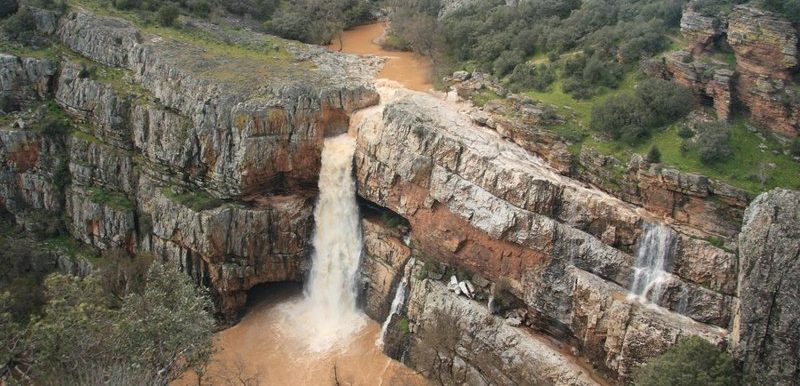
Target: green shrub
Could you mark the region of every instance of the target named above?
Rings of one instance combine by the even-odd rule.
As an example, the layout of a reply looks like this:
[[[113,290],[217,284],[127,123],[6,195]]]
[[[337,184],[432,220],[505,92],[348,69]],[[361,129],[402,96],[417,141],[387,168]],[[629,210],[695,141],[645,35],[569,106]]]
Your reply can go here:
[[[405,335],[409,334],[410,332],[409,320],[405,317],[402,317],[397,323],[398,329]]]
[[[631,94],[623,93],[624,94],[614,95],[608,98],[604,101],[593,106],[591,116],[591,129],[606,133],[615,139],[625,138],[631,140],[640,136],[642,132],[642,113],[643,109],[640,99]]]
[[[9,95],[3,94],[0,97],[0,110],[3,114],[7,114],[14,111],[17,111],[19,108],[18,104],[15,99]]]
[[[114,0],[112,4],[113,4],[115,8],[123,10],[136,9],[140,8],[142,5],[142,1],[140,0]]]
[[[503,51],[497,59],[493,63],[493,68],[494,74],[501,77],[506,75],[511,72],[514,68],[525,60],[525,56],[523,51],[518,50],[512,50],[508,51]]]
[[[28,8],[22,8],[15,14],[7,19],[3,23],[3,29],[9,38],[19,42],[26,43],[35,36],[36,28],[36,23],[34,18]]]
[[[92,202],[99,204],[108,205],[117,209],[130,210],[134,208],[134,203],[124,194],[117,192],[109,191],[102,188],[94,188],[90,190],[90,198]]]
[[[732,156],[732,151],[730,147],[730,131],[726,125],[719,123],[709,123],[702,126],[697,142],[700,161],[705,164],[711,164],[723,161]]]
[[[383,212],[381,215],[381,219],[384,224],[385,225],[390,228],[396,228],[403,224],[404,220],[401,216],[387,212]]]
[[[515,67],[509,78],[511,89],[516,92],[529,89],[533,89],[539,91],[546,91],[556,79],[555,69],[551,66],[544,65],[536,66],[525,63],[521,63]]]
[[[768,9],[781,14],[785,16],[790,20],[794,22],[800,22],[800,0],[764,0],[764,6]]]
[[[6,17],[13,14],[17,12],[19,5],[17,0],[0,0],[0,17]]]
[[[635,370],[633,376],[633,384],[637,386],[730,386],[738,384],[738,377],[731,356],[700,337],[693,336],[684,339],[657,358],[652,360],[642,367]]]
[[[50,136],[61,135],[67,133],[70,129],[70,123],[60,117],[46,116],[40,124],[40,129],[43,134]]]
[[[660,163],[661,161],[661,153],[657,146],[656,145],[652,145],[647,154],[646,158],[649,163]]]
[[[682,125],[678,131],[678,134],[680,138],[685,139],[689,139],[695,136],[695,132],[689,127],[686,125]]]
[[[176,21],[180,13],[178,8],[173,4],[169,3],[160,7],[157,14],[157,19],[160,25],[165,26],[172,26]]]
[[[188,191],[181,193],[177,193],[171,188],[167,187],[162,189],[162,193],[173,200],[197,212],[212,209],[218,207],[224,203],[223,201],[203,191],[198,190],[196,191]]]
[[[97,67],[92,65],[90,66],[83,66],[79,72],[78,75],[79,78],[84,79],[91,78],[95,77],[97,71]]]
[[[684,117],[691,111],[693,104],[693,97],[689,89],[680,85],[666,80],[658,79],[646,79],[638,84],[636,90],[636,94],[646,109],[644,116],[645,120],[645,126],[653,128],[666,125]]]
[[[387,50],[394,51],[411,51],[411,45],[406,41],[404,39],[393,33],[388,33],[385,38],[381,42],[381,47]]]
[[[791,143],[789,149],[789,151],[791,155],[796,157],[800,157],[800,138],[795,138]]]
[[[210,3],[206,0],[195,0],[188,3],[191,13],[199,17],[207,17],[211,11],[211,7]]]

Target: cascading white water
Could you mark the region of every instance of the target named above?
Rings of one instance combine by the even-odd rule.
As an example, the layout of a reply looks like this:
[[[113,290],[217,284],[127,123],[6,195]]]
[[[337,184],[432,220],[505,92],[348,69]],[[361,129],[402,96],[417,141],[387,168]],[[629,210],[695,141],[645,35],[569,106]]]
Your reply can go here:
[[[362,313],[358,311],[356,302],[357,294],[356,278],[360,262],[362,243],[352,166],[356,140],[346,134],[335,137],[326,139],[324,144],[319,181],[319,197],[314,212],[315,226],[313,240],[314,250],[310,275],[305,290],[305,297],[300,303],[291,305],[286,311],[304,327],[304,337],[313,351],[324,351],[345,340],[364,326],[366,321]]]
[[[380,334],[376,342],[376,346],[383,347],[386,333],[393,316],[398,314],[400,308],[404,303],[408,285],[408,281],[416,259],[412,256],[404,267],[403,276],[396,289],[394,297],[390,307],[390,311],[382,326]]]
[[[675,240],[675,232],[669,227],[662,224],[655,224],[645,223],[642,236],[635,254],[634,278],[631,288],[631,295],[644,303],[650,300],[657,303],[663,294],[664,285],[669,279],[669,275],[665,270],[668,259],[672,253]]]

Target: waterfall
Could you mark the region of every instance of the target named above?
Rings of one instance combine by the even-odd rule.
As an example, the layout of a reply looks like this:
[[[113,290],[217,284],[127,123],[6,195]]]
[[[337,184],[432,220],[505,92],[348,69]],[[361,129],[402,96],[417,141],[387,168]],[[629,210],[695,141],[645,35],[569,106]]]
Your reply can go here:
[[[360,261],[362,244],[358,209],[355,191],[355,183],[352,175],[355,140],[346,134],[326,139],[324,143],[319,181],[319,196],[314,212],[314,225],[312,267],[305,290],[305,297],[301,302],[286,310],[296,322],[304,327],[304,337],[313,351],[324,351],[343,341],[366,325],[363,314],[358,310],[356,302],[357,294],[356,278]]]
[[[635,255],[634,279],[631,288],[631,294],[643,303],[649,300],[656,303],[663,296],[664,285],[669,279],[669,275],[666,271],[668,259],[672,255],[676,238],[675,232],[670,228],[662,224],[655,224],[645,223],[642,236],[639,242]]]
[[[396,289],[394,298],[391,304],[390,311],[386,319],[383,324],[379,337],[376,342],[377,347],[383,347],[384,343],[384,339],[393,316],[397,314],[404,303],[408,285],[408,280],[415,262],[415,258],[411,257],[404,267],[403,276]]]

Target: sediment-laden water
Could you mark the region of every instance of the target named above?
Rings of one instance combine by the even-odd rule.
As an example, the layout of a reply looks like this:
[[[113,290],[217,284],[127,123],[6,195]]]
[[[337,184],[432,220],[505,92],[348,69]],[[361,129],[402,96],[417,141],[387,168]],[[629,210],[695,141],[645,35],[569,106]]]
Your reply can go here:
[[[392,80],[411,90],[427,92],[431,90],[432,64],[431,60],[423,56],[411,52],[389,51],[382,48],[377,42],[384,34],[386,23],[380,22],[361,26],[346,31],[342,34],[341,42],[336,38],[328,48],[334,51],[340,51],[352,54],[363,55],[373,55],[386,58],[385,64],[376,78]]]
[[[355,140],[346,134],[325,140],[319,183],[319,195],[314,214],[315,221],[313,265],[305,290],[288,284],[263,288],[261,293],[254,291],[250,294],[251,304],[242,322],[215,335],[213,358],[202,384],[315,385],[423,385],[427,382],[418,374],[386,356],[376,343],[381,327],[358,310],[356,303],[356,277],[359,267],[362,245],[359,216],[352,170]],[[197,374],[187,374],[178,384],[197,384]]]

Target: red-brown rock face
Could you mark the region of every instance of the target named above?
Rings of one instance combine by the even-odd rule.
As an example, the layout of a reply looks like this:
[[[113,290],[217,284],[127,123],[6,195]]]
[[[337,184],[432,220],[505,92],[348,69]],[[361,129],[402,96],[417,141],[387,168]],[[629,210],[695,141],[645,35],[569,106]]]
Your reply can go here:
[[[501,283],[524,307],[524,324],[581,347],[596,349],[589,359],[618,379],[625,380],[637,362],[661,353],[683,334],[702,335],[718,343],[726,330],[730,317],[730,306],[735,285],[735,257],[703,241],[679,234],[671,261],[669,287],[658,304],[676,312],[664,318],[645,308],[639,308],[624,297],[612,298],[615,292],[623,293],[630,286],[634,268],[633,250],[640,241],[640,224],[657,220],[651,214],[562,175],[520,147],[505,140],[495,132],[475,125],[470,118],[445,103],[429,96],[400,91],[384,88],[384,105],[359,112],[353,119],[358,123],[358,143],[355,162],[359,196],[404,216],[409,221],[411,253],[423,262],[437,262],[480,275],[482,281]],[[637,341],[627,341],[625,336],[655,327],[661,331],[649,350],[634,350]],[[575,299],[576,279],[587,277],[585,291],[594,293],[594,299]],[[599,324],[605,325],[614,322],[614,330],[595,334]],[[596,307],[601,299],[614,309],[610,313]],[[690,190],[691,186],[675,186],[673,190]],[[416,368],[427,368],[424,363],[413,363]]]
[[[748,108],[753,119],[765,125],[777,133],[790,138],[796,137],[800,128],[800,105],[797,93],[790,87],[792,76],[798,66],[798,34],[796,28],[789,22],[773,14],[748,6],[737,6],[731,15],[728,30],[728,42],[735,52],[739,76],[736,88],[736,94],[742,104]]]

